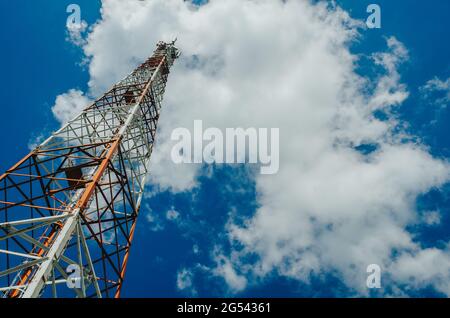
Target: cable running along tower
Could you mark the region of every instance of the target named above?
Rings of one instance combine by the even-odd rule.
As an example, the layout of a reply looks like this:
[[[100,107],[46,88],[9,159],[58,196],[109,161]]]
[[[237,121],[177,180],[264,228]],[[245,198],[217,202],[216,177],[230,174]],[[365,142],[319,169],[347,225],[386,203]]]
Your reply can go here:
[[[152,152],[163,95],[170,68],[179,54],[173,43],[159,42],[154,54],[130,74],[31,152],[0,177],[0,297],[8,298],[55,297],[119,297],[124,278],[131,245],[144,189],[150,158]]]

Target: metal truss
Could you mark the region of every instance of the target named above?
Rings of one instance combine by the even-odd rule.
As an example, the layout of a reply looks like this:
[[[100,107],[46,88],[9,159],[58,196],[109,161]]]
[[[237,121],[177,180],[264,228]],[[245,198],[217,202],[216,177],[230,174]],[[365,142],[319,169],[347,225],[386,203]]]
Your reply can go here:
[[[21,160],[0,177],[0,297],[8,298],[55,297],[119,297],[124,277],[143,193],[150,159],[154,143],[161,104],[170,67],[179,54],[173,43],[159,42],[154,54],[130,74]]]

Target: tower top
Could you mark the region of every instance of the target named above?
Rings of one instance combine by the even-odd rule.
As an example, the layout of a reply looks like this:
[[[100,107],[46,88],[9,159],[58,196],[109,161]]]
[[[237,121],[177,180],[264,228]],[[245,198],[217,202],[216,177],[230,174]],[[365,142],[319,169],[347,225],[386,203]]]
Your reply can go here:
[[[157,43],[157,51],[160,50],[165,50],[170,51],[172,59],[175,59],[179,57],[181,53],[180,54],[180,50],[175,46],[177,39],[176,37],[172,42],[168,42],[160,41]]]

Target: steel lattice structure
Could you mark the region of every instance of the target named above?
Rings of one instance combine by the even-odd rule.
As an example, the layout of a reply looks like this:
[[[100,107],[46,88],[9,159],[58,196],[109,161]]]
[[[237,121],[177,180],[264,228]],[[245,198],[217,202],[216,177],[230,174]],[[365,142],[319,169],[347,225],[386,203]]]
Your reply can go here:
[[[159,42],[154,54],[130,74],[31,152],[0,177],[0,297],[10,298],[49,297],[119,297],[121,290],[146,179],[165,87],[170,68],[179,53],[173,42],[169,43]]]

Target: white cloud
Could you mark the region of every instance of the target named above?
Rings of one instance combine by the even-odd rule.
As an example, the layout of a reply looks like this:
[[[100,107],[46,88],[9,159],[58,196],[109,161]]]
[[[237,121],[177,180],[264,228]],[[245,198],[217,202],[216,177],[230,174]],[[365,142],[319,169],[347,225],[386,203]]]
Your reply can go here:
[[[40,134],[33,136],[32,136],[28,142],[28,146],[27,144],[29,150],[33,150],[42,143],[45,139],[46,138],[43,133],[40,133]]]
[[[153,211],[148,204],[145,204],[144,208],[146,220],[150,225],[150,230],[154,232],[160,231],[164,229],[164,225],[163,225],[162,221],[159,216],[155,213]]]
[[[196,244],[194,244],[192,248],[192,250],[194,254],[198,254],[200,251],[199,246]]]
[[[439,211],[425,211],[422,216],[423,222],[426,224],[431,226],[438,225],[441,223],[441,215]]]
[[[86,40],[84,36],[88,28],[88,25],[86,21],[82,20],[79,24],[68,24],[67,27],[67,36],[66,40],[72,43],[77,46],[81,46],[85,44],[86,44]]]
[[[448,247],[444,250],[433,248],[415,251],[411,254],[405,253],[392,265],[391,272],[396,278],[399,283],[405,284],[405,289],[409,291],[419,288],[433,287],[439,291],[447,295],[450,295],[450,287],[449,283],[450,279],[450,255]]]
[[[191,294],[192,295],[196,295],[197,293],[194,287],[193,282],[193,274],[190,270],[186,269],[181,269],[177,274],[177,278],[176,282],[177,288],[178,290],[187,292]]]
[[[103,0],[102,19],[92,29],[83,49],[90,60],[90,93],[97,95],[126,74],[152,51],[156,41],[177,39],[183,54],[174,66],[167,88],[156,148],[152,158],[151,181],[163,189],[184,191],[196,186],[197,165],[175,165],[170,162],[170,132],[176,127],[192,127],[194,119],[202,119],[205,127],[280,127],[280,172],[271,176],[255,176],[260,207],[244,226],[236,225],[231,218],[227,228],[234,250],[228,255],[215,256],[218,265],[213,273],[224,278],[232,290],[240,291],[254,278],[261,278],[274,271],[288,277],[308,282],[312,274],[334,272],[357,293],[366,294],[366,266],[373,263],[379,264],[391,277],[390,286],[400,294],[404,291],[410,275],[415,277],[414,289],[428,282],[437,289],[448,294],[450,258],[449,250],[423,249],[405,228],[419,217],[415,207],[416,197],[449,181],[450,173],[448,163],[432,157],[422,145],[404,141],[407,135],[394,132],[403,124],[389,114],[408,97],[407,87],[401,83],[398,66],[408,58],[407,50],[395,37],[387,38],[387,51],[373,54],[374,63],[383,70],[376,79],[361,78],[355,73],[357,57],[350,53],[349,46],[358,36],[357,27],[362,23],[350,19],[346,12],[323,3],[314,6],[307,1],[213,1],[198,9],[180,0],[129,1]],[[376,144],[377,150],[365,157],[351,147],[364,144]],[[374,116],[374,111],[386,111],[389,119],[383,122]],[[249,254],[258,255],[259,261],[251,266],[245,262]],[[391,257],[395,250],[399,255],[395,260]],[[420,270],[410,265],[420,262]]]
[[[387,39],[387,44],[390,51],[383,53],[376,53],[373,57],[376,64],[385,68],[387,74],[378,79],[376,88],[369,104],[371,110],[384,109],[401,104],[408,96],[409,94],[406,90],[406,86],[400,83],[400,75],[397,70],[398,66],[408,58],[408,52],[404,45],[395,38],[391,37]]]
[[[245,276],[238,274],[235,269],[234,266],[228,258],[222,255],[215,255],[215,261],[217,264],[212,273],[215,275],[223,278],[227,284],[231,292],[237,292],[241,291],[246,288],[247,284],[247,280]]]
[[[438,98],[437,97],[436,103],[444,107],[448,106],[447,105],[450,101],[450,77],[446,80],[442,80],[436,77],[431,80],[430,80],[422,87],[421,88],[422,93],[427,97],[431,94],[436,93],[444,95]]]
[[[71,89],[66,93],[59,95],[56,99],[55,104],[52,108],[53,114],[58,121],[63,124],[72,119],[77,115],[85,108],[89,105],[90,99],[85,96],[83,92],[79,90]]]
[[[172,208],[172,209],[167,211],[166,214],[166,216],[167,220],[171,220],[171,221],[175,220],[179,217],[180,213]]]

